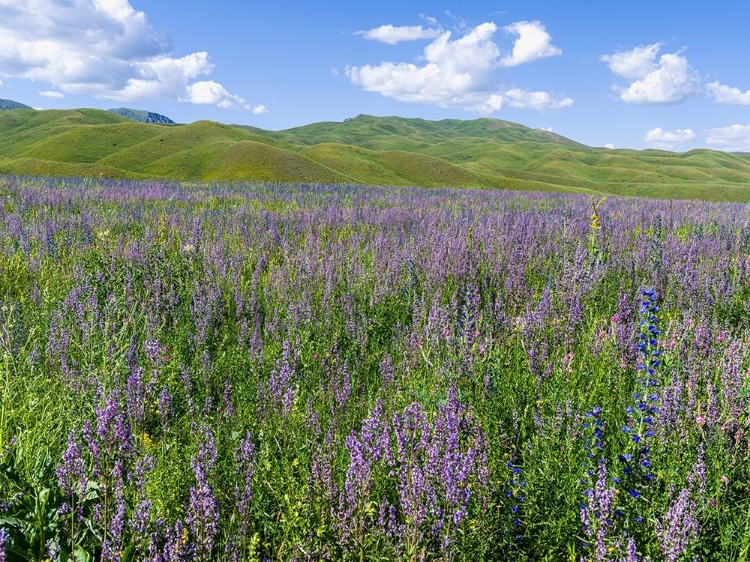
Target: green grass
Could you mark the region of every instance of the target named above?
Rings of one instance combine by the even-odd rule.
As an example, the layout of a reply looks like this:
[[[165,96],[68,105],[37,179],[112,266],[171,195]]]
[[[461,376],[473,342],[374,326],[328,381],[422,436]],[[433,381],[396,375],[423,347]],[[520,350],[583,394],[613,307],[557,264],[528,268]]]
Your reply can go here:
[[[750,155],[701,150],[679,153],[656,150],[612,150],[587,147],[554,133],[494,119],[428,121],[421,119],[363,116],[341,122],[316,123],[282,131],[267,131],[253,127],[200,121],[187,125],[163,125],[138,123],[110,112],[90,109],[37,111],[22,109],[0,112],[0,172],[12,174],[95,175],[124,178],[147,177],[193,180],[226,180],[346,183],[381,185],[439,187],[452,186],[603,193],[640,196],[750,202]]]
[[[23,152],[25,156],[35,158],[60,162],[80,163],[93,163],[135,145],[141,144],[157,135],[158,131],[151,128],[142,127],[137,123],[116,123],[118,124],[95,125],[73,128],[37,143]]]
[[[233,142],[220,141],[165,156],[151,163],[142,170],[150,176],[171,177],[176,179],[278,181],[289,182],[302,181],[316,183],[350,183],[352,179],[298,154],[261,143],[249,140]]]

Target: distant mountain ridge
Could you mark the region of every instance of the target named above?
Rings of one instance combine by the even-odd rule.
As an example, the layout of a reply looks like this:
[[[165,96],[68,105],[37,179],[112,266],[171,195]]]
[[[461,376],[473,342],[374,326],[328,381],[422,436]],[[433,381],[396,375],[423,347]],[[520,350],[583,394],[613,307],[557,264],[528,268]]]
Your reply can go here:
[[[7,99],[0,99],[0,110],[27,109],[34,109],[29,106],[22,103]]]
[[[346,119],[342,122],[320,122],[277,132],[266,132],[269,136],[292,143],[315,144],[323,142],[339,142],[374,149],[393,148],[400,143],[397,137],[403,141],[413,141],[406,144],[415,147],[463,138],[494,140],[498,142],[548,142],[584,148],[585,145],[546,130],[530,128],[513,122],[489,118],[470,120],[447,119],[438,121],[431,121],[418,118],[382,117],[361,114],[355,117]]]
[[[734,154],[702,149],[679,153],[656,150],[614,150],[586,146],[548,131],[496,119],[430,121],[422,119],[362,115],[343,122],[322,122],[280,131],[205,121],[167,126],[140,122],[113,112],[91,109],[0,112],[0,174],[104,177],[143,179],[162,178],[171,180],[330,183],[395,186],[495,188],[535,191],[550,191],[750,202],[750,154]]]
[[[166,124],[175,124],[175,122],[166,116],[153,112],[128,108],[114,108],[107,111],[143,123]]]

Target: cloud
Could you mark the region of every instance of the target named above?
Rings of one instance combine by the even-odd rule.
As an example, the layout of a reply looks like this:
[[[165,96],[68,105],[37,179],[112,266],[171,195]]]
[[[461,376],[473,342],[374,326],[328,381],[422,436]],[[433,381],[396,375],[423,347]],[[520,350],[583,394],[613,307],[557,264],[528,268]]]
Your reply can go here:
[[[178,100],[195,104],[210,105],[217,105],[218,107],[230,109],[240,108],[251,109],[245,103],[244,98],[231,94],[219,83],[212,81],[199,81],[187,86],[187,96]]]
[[[443,13],[450,18],[455,22],[455,27],[459,30],[465,30],[468,26],[464,18],[453,14],[450,10],[447,10]]]
[[[445,31],[425,47],[418,64],[403,62],[385,62],[375,65],[347,66],[346,74],[351,82],[367,91],[379,93],[384,96],[401,101],[423,103],[445,108],[458,108],[485,115],[498,111],[506,104],[512,107],[545,110],[570,106],[574,101],[569,98],[559,99],[546,92],[533,92],[515,88],[505,90],[498,88],[493,79],[493,73],[501,64],[501,51],[492,39],[498,28],[494,23],[482,23],[454,41],[450,31]]]
[[[449,105],[459,104],[471,93],[486,87],[491,72],[500,54],[497,45],[490,40],[497,29],[494,23],[483,23],[459,39],[452,41],[450,31],[445,32],[423,50],[426,64],[420,66],[404,62],[385,62],[374,66],[348,67],[347,75],[353,83],[367,90],[400,100]]]
[[[743,105],[750,105],[750,90],[743,92],[740,89],[723,85],[718,82],[714,82],[706,86],[707,91],[714,96],[716,103]]]
[[[696,139],[696,133],[691,129],[677,129],[673,131],[666,131],[658,127],[648,131],[643,139],[648,145],[653,147],[670,149],[676,146],[681,145]]]
[[[437,27],[438,25],[437,19],[435,17],[424,14],[420,14],[420,18],[422,19],[434,27]]]
[[[708,131],[707,144],[720,150],[750,152],[750,125],[744,125],[734,124],[730,126],[718,128],[713,128]]]
[[[135,10],[127,0],[39,0],[19,3],[14,0],[0,0],[0,78],[13,77],[45,83],[61,93],[90,95],[99,98],[126,101],[150,99],[189,99],[193,97],[188,88],[200,82],[193,82],[201,76],[210,74],[214,68],[206,52],[195,52],[179,57],[174,56],[170,37],[155,31],[144,12]],[[225,94],[216,103],[223,107],[232,105],[231,100],[240,98],[223,90]]]
[[[663,54],[657,61],[656,56],[662,44],[657,43],[651,45],[637,47],[631,50],[602,56],[601,60],[606,63],[614,74],[632,81],[628,87],[622,88],[615,86],[622,100],[628,103],[661,105],[676,104],[701,92],[701,79],[699,73],[691,68],[687,60],[680,52]]]
[[[562,55],[562,50],[551,45],[551,37],[544,26],[538,21],[519,21],[502,28],[507,32],[518,36],[514,43],[511,54],[503,57],[500,61],[500,66],[510,67],[534,61],[539,59]]]
[[[608,143],[604,145],[604,149],[605,148],[612,150],[615,148],[614,144],[610,143]]]
[[[265,105],[257,105],[251,108],[252,112],[252,113],[256,115],[263,114],[268,112],[268,110]]]
[[[643,78],[656,69],[655,58],[661,46],[660,42],[649,45],[637,47],[629,51],[620,52],[610,55],[602,55],[601,60],[607,64],[612,72],[624,78],[631,79],[638,79]]]
[[[366,31],[359,31],[354,34],[358,35],[362,35],[365,39],[379,41],[387,44],[394,45],[404,41],[412,41],[426,39],[433,39],[439,37],[444,31],[439,28],[428,29],[421,26],[395,26],[388,24]]]
[[[568,97],[560,99],[554,97],[547,92],[541,91],[527,91],[516,88],[504,92],[506,103],[512,107],[527,109],[533,109],[539,111],[543,111],[568,107],[574,105],[574,100]]]
[[[46,98],[55,99],[63,99],[65,96],[62,92],[46,90],[47,91],[41,91],[40,90],[39,95]]]

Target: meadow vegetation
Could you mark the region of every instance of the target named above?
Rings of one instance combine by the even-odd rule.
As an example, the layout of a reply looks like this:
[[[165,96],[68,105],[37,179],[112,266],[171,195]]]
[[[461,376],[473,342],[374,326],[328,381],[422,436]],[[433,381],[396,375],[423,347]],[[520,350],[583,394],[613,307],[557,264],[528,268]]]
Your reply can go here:
[[[0,187],[0,560],[148,560],[161,562],[224,560],[747,560],[750,554],[749,423],[750,211],[747,204],[590,197],[573,194],[295,184],[204,184],[4,177]],[[150,140],[180,134],[187,128],[165,128]]]

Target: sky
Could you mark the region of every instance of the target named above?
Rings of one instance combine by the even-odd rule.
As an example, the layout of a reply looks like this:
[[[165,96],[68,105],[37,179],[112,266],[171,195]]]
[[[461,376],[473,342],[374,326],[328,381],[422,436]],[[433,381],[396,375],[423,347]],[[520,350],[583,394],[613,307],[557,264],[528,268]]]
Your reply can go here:
[[[622,2],[538,0],[450,2],[381,0],[377,2],[277,0],[273,2],[170,0],[0,0],[0,98],[12,99],[40,109],[129,107],[154,111],[184,123],[205,119],[277,130],[323,121],[339,121],[361,114],[442,119],[498,118],[552,131],[591,146],[685,151],[701,147],[732,151],[750,151],[750,37],[750,1],[666,2],[633,0]]]

